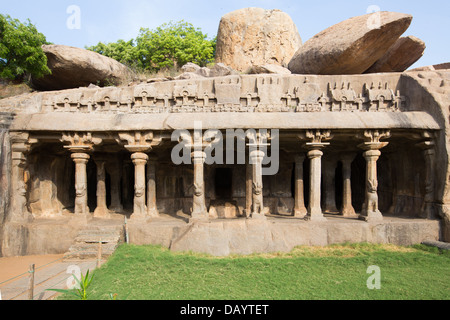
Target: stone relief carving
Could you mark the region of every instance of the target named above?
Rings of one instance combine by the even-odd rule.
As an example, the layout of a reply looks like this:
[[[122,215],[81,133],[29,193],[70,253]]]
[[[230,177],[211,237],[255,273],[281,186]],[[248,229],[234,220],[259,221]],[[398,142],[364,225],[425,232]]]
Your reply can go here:
[[[91,112],[106,113],[194,113],[217,112],[398,112],[404,110],[407,99],[390,88],[388,83],[368,84],[359,85],[360,91],[354,89],[355,85],[349,82],[336,83],[328,83],[326,90],[321,89],[319,83],[315,83],[306,77],[303,79],[275,76],[259,76],[245,79],[240,76],[225,77],[199,81],[188,80],[168,82],[159,84],[155,83],[126,88],[87,89],[76,92],[70,92],[53,95],[48,99],[43,101],[42,112],[72,112],[87,113]]]

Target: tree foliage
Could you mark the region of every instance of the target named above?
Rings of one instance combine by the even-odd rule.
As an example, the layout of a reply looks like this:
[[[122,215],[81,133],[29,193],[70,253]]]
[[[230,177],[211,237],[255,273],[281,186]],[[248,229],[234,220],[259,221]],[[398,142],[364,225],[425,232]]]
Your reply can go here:
[[[47,58],[41,47],[44,44],[48,44],[44,35],[38,32],[36,28],[28,19],[26,23],[22,23],[18,20],[12,18],[8,15],[4,15],[0,14],[0,78],[14,80],[22,80],[26,74],[28,74],[38,78],[51,73],[50,69],[47,66]]]
[[[215,40],[208,40],[207,35],[202,33],[200,29],[196,28],[188,22],[181,21],[176,23],[167,23],[162,25],[154,30],[145,28],[141,28],[139,34],[135,40],[131,40],[127,42],[123,40],[113,43],[105,44],[101,43],[88,49],[115,59],[120,62],[137,69],[155,72],[165,68],[180,67],[188,62],[192,62],[203,66],[213,61],[215,52]]]

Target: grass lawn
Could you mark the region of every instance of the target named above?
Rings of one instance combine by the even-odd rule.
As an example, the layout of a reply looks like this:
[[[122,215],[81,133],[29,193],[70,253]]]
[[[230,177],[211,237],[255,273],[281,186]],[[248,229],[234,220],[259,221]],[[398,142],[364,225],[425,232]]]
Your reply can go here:
[[[89,289],[89,300],[110,300],[110,294],[117,294],[117,300],[341,300],[450,300],[450,252],[424,246],[402,247],[390,245],[349,244],[324,247],[298,247],[290,253],[267,254],[218,258],[205,255],[189,253],[175,253],[156,246],[121,245],[105,265],[95,271],[92,283]],[[368,290],[367,281],[373,274],[367,274],[368,267],[373,265],[378,266],[381,272],[381,289]],[[71,299],[67,294],[59,299]]]

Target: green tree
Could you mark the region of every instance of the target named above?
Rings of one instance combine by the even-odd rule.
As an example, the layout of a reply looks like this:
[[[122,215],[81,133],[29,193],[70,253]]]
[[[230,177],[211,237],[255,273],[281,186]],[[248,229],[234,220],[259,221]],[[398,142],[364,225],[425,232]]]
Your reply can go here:
[[[215,52],[216,40],[208,40],[207,35],[202,33],[200,29],[196,28],[191,24],[183,21],[175,23],[167,23],[162,25],[154,30],[150,30],[146,28],[141,28],[140,32],[136,39],[128,41],[120,40],[118,42],[106,44],[100,43],[87,49],[107,56],[138,70],[144,70],[155,72],[165,68],[178,68],[187,63],[192,62],[203,66],[213,61]]]
[[[41,47],[44,44],[48,44],[44,35],[38,32],[35,26],[29,20],[25,23],[21,23],[19,20],[11,18],[9,15],[4,15],[0,14],[0,77],[4,79],[15,80],[23,80],[26,74],[39,78],[51,73],[50,69],[47,66],[47,58]]]
[[[134,39],[127,41],[119,40],[115,43],[111,43],[105,44],[101,42],[94,46],[86,47],[87,50],[93,51],[103,55],[114,59],[117,61],[130,67],[139,68],[138,61],[137,49],[134,44]]]
[[[139,60],[142,67],[147,70],[156,71],[163,68],[180,67],[188,62],[192,62],[197,64],[203,66],[212,61],[214,57],[215,45],[214,41],[208,40],[205,34],[188,22],[180,21],[181,22],[164,24],[153,31],[142,28],[139,35],[136,40]]]

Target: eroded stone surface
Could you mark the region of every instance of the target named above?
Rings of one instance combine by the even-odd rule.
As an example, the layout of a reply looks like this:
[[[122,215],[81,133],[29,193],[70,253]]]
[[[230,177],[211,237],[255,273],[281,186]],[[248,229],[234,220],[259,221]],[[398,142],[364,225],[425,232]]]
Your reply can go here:
[[[290,62],[288,67],[291,72],[297,74],[318,74],[327,75],[350,74],[362,74],[386,53],[386,52],[408,28],[412,20],[412,16],[407,14],[388,12],[380,12],[356,17],[346,20],[331,27],[319,33],[303,44],[301,48],[297,51]]]
[[[426,46],[424,42],[415,36],[401,37],[375,64],[366,71],[366,73],[395,72],[402,72],[406,70],[415,63],[423,56]]]
[[[61,45],[44,45],[43,48],[48,60],[47,64],[52,72],[52,74],[39,79],[32,79],[33,86],[39,90],[58,90],[82,87],[86,87],[91,84],[116,85],[126,82],[132,78],[132,73],[127,67],[113,59],[94,52],[78,48]]]
[[[271,63],[286,67],[291,58],[301,45],[302,41],[296,26],[289,15],[279,10],[266,10],[259,8],[246,8],[226,14],[222,18],[220,24],[217,38],[216,61],[221,62],[238,71],[244,72],[253,65]]]

